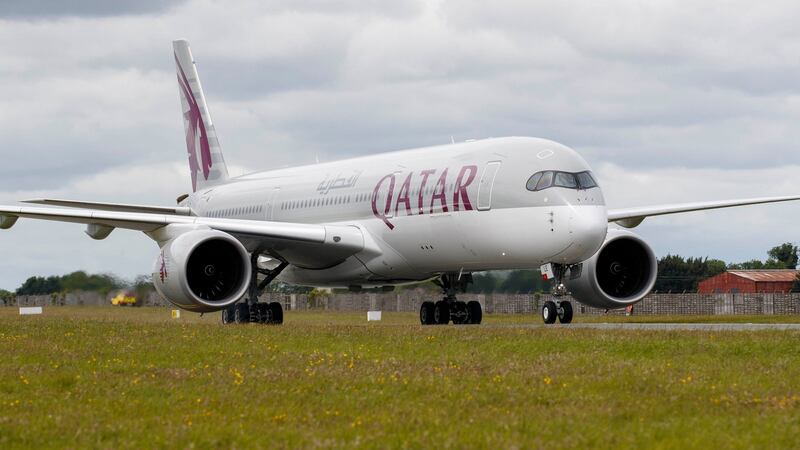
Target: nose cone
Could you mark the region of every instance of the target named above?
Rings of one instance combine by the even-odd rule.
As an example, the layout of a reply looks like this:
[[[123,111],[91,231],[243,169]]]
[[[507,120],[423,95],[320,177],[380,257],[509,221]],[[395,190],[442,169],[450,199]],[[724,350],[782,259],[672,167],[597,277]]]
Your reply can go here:
[[[577,263],[588,259],[598,251],[605,240],[608,228],[608,217],[605,205],[573,205],[573,209],[570,221],[570,232],[572,241],[571,252],[572,263]]]

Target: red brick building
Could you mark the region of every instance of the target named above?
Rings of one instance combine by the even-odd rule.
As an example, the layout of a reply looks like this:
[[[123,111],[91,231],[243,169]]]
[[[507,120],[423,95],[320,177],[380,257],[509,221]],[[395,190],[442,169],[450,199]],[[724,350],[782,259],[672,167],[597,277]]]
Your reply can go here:
[[[789,293],[798,277],[798,271],[789,269],[776,269],[774,270],[730,270],[702,281],[698,285],[698,293],[704,294],[719,293]]]

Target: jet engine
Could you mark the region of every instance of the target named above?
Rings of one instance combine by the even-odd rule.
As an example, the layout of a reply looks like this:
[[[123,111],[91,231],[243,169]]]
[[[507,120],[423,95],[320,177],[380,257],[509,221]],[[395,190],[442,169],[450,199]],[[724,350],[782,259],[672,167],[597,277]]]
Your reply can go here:
[[[639,301],[653,289],[657,274],[657,261],[651,248],[643,239],[633,233],[623,230],[610,229],[600,250],[589,259],[578,265],[570,267],[564,278],[564,283],[575,299],[584,304],[594,307],[612,309],[625,307]]]
[[[240,242],[230,235],[217,230],[192,230],[177,236],[163,245],[153,268],[153,282],[159,294],[178,307],[195,312],[210,312],[220,310],[234,303],[244,295],[248,287],[251,271],[248,252]]]

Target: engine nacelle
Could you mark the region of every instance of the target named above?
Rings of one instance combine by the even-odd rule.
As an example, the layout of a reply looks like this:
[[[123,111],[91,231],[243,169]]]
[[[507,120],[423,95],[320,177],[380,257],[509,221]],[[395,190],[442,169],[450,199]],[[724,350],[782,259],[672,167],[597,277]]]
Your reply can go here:
[[[657,260],[650,246],[636,234],[623,230],[610,229],[605,241],[598,252],[579,266],[575,266],[565,273],[564,283],[575,299],[584,304],[594,307],[612,309],[625,307],[639,301],[651,291],[655,283],[657,275]]]
[[[163,245],[153,268],[153,282],[160,295],[180,308],[196,312],[210,312],[220,310],[234,303],[244,295],[248,287],[251,271],[248,252],[240,242],[228,234],[214,230],[193,230],[182,234],[172,239]]]

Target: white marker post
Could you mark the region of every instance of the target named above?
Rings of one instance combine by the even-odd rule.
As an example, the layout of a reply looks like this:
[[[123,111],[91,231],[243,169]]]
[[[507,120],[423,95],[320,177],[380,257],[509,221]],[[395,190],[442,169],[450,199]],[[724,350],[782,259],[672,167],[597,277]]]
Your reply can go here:
[[[381,316],[382,312],[380,311],[368,311],[367,316],[367,320],[370,321],[381,321]]]
[[[43,313],[43,309],[39,306],[40,307],[19,307],[19,314],[22,315],[36,315],[41,314]]]

